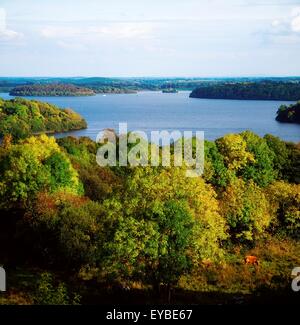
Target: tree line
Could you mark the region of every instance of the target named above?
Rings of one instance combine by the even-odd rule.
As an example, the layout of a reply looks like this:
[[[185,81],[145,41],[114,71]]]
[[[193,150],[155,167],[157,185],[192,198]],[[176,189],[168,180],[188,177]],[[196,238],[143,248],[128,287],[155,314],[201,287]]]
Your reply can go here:
[[[12,96],[88,96],[95,95],[94,91],[88,88],[76,86],[72,84],[54,83],[44,84],[40,84],[23,85],[15,87],[8,92]]]
[[[250,100],[282,100],[295,101],[300,98],[300,82],[267,82],[263,81],[261,82],[235,82],[221,83],[213,85],[204,86],[194,89],[190,95],[191,98],[225,99]]]

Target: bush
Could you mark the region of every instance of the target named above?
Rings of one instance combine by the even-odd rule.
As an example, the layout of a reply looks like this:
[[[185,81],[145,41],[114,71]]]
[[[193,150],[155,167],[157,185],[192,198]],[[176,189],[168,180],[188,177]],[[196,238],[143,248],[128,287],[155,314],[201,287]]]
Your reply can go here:
[[[59,283],[55,285],[53,277],[50,273],[45,272],[41,274],[37,286],[36,291],[34,295],[34,303],[40,305],[75,305],[79,304],[80,296],[76,294],[74,296],[72,299],[69,296],[68,291],[64,283]]]

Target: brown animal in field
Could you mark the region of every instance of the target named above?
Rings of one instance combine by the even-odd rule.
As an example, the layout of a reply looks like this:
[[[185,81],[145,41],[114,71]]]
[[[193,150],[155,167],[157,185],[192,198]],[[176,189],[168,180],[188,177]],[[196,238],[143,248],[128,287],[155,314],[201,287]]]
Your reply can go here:
[[[245,263],[248,264],[254,265],[258,266],[259,264],[258,258],[255,256],[249,255],[245,257]]]

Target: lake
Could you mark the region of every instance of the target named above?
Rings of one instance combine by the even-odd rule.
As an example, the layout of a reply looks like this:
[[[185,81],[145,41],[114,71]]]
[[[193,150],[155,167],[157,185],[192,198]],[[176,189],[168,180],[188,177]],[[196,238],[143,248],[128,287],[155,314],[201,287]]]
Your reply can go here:
[[[189,98],[189,91],[181,91],[176,93],[147,92],[134,94],[99,94],[95,96],[83,97],[28,97],[28,99],[36,99],[54,104],[62,108],[70,107],[80,114],[86,119],[89,127],[85,130],[74,131],[55,135],[59,137],[68,135],[79,136],[87,136],[95,140],[98,132],[106,128],[113,128],[117,130],[119,122],[127,122],[129,130],[136,130],[143,131],[149,134],[151,130],[205,131],[205,139],[213,140],[229,133],[238,133],[244,130],[249,129],[262,136],[268,133],[278,136],[287,141],[300,142],[300,125],[280,123],[275,120],[276,112],[280,104],[289,104],[293,102],[269,101],[230,100],[196,99]],[[5,99],[14,98],[6,93],[1,93],[0,97]]]

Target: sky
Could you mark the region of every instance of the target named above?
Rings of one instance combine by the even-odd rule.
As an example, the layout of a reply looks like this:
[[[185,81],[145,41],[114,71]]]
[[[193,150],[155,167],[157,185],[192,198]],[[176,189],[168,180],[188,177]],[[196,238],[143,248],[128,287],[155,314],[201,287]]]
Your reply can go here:
[[[201,77],[268,76],[300,76],[300,0],[107,0],[0,0],[0,76],[62,76],[153,77]]]

